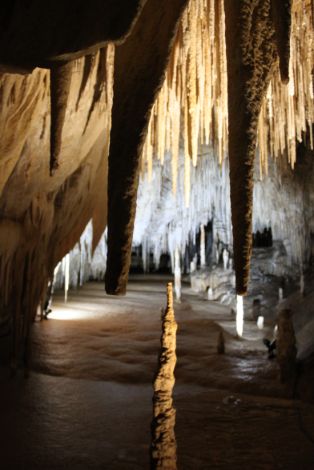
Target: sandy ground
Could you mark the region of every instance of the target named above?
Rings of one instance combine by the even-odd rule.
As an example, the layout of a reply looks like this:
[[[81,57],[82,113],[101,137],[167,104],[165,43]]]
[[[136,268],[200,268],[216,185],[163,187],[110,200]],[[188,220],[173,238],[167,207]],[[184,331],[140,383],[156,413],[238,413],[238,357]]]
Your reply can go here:
[[[61,294],[55,296],[52,319],[34,324],[31,373],[28,379],[18,376],[14,380],[1,376],[1,429],[0,450],[4,469],[116,469],[149,469],[150,424],[152,416],[152,382],[156,367],[159,348],[161,307],[165,305],[166,279],[135,277],[130,284],[127,297],[105,297],[102,284],[89,284],[77,291],[71,292],[67,304],[63,302]],[[260,332],[253,322],[246,322],[243,340],[236,339],[234,319],[228,308],[202,299],[186,287],[181,302],[174,305],[178,324],[176,383],[174,394],[176,411],[176,431],[178,468],[184,470],[213,469],[314,469],[314,407],[291,399],[292,391],[278,384],[277,363],[268,360],[262,341],[262,337],[271,335],[271,325]],[[216,351],[217,337],[223,327],[226,343],[226,355],[218,355]]]

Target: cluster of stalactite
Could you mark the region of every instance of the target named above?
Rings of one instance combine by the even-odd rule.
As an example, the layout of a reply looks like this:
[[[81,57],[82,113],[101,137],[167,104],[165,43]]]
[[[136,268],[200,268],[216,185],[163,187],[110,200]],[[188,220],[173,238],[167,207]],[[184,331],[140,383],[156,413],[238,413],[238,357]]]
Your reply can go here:
[[[292,8],[291,25],[290,58],[286,83],[281,83],[280,79],[282,75],[279,61],[275,65],[274,72],[262,104],[258,127],[258,138],[260,162],[260,177],[268,173],[268,156],[270,155],[275,158],[286,155],[292,168],[296,165],[297,143],[308,138],[310,149],[314,148],[313,132],[314,110],[313,67],[314,45],[313,11],[310,0],[298,0]]]
[[[304,139],[307,131],[313,149],[312,127],[314,107],[312,66],[313,58],[313,11],[309,0],[283,2],[277,1],[252,2],[244,0],[238,4],[230,1],[216,0],[190,0],[182,19],[168,67],[165,81],[152,110],[142,161],[142,169],[147,168],[150,176],[152,169],[152,157],[157,156],[163,164],[165,150],[172,153],[172,169],[173,191],[176,192],[179,147],[183,136],[185,160],[185,204],[189,205],[191,181],[191,164],[197,165],[198,144],[210,143],[216,151],[220,164],[228,152],[230,159],[231,200],[238,293],[245,293],[247,289],[251,244],[253,177],[254,157],[258,146],[260,159],[260,175],[267,173],[268,157],[287,156],[292,168],[296,160],[296,142]]]
[[[188,207],[190,202],[191,164],[196,165],[199,145],[211,143],[221,164],[228,152],[228,86],[226,54],[224,0],[191,0],[183,15],[166,74],[165,81],[152,110],[142,160],[142,168],[151,178],[153,157],[157,157],[162,165],[167,151],[172,153],[172,181],[174,194],[177,189],[177,176],[179,148],[183,141],[185,158],[185,202]],[[258,144],[260,160],[260,175],[267,174],[268,157],[287,156],[293,168],[296,158],[296,141],[301,141],[308,129],[310,136],[311,148],[313,148],[312,124],[314,120],[314,105],[312,68],[314,40],[313,29],[313,13],[310,0],[298,0],[292,4],[291,27],[291,36],[285,32],[289,46],[286,61],[289,65],[284,72],[279,57],[273,67],[272,78],[262,102],[258,128]],[[281,15],[278,21],[284,23],[284,11],[278,10],[273,15]]]
[[[196,167],[199,144],[213,144],[221,164],[227,153],[228,114],[227,91],[227,72],[225,42],[225,24],[223,0],[191,0],[183,14],[166,74],[165,81],[152,110],[142,162],[144,169],[146,162],[149,175],[152,170],[152,159],[155,154],[163,165],[165,151],[170,151],[172,155],[172,171],[173,191],[176,192],[179,148],[183,138],[185,159],[185,203],[189,206],[190,198],[190,181],[191,163]]]

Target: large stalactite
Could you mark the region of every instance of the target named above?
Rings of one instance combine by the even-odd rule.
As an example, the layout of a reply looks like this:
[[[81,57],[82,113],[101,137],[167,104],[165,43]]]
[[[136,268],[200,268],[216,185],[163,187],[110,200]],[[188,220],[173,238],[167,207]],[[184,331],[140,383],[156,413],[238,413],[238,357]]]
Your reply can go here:
[[[229,145],[230,174],[234,256],[236,276],[236,287],[237,293],[242,295],[246,293],[249,277],[249,268],[252,244],[253,173],[257,134],[258,119],[263,98],[266,92],[271,75],[271,71],[276,57],[275,34],[271,17],[271,6],[269,0],[260,0],[253,2],[249,0],[241,0],[240,5],[231,0],[225,0],[226,26],[226,41],[228,72]]]
[[[246,294],[249,280],[250,259],[252,246],[253,173],[257,139],[258,121],[263,101],[274,70],[274,66],[278,53],[280,62],[280,71],[282,80],[287,83],[289,78],[290,41],[291,21],[291,2],[268,1],[262,0],[253,2],[249,0],[242,0],[238,6],[232,0],[225,0],[226,26],[226,42],[228,73],[229,150],[230,168],[231,199],[234,255],[236,276],[236,292],[241,295]]]
[[[125,292],[130,263],[132,238],[136,206],[136,200],[140,168],[140,159],[145,138],[151,110],[157,93],[161,87],[172,44],[180,17],[187,0],[176,0],[170,3],[166,0],[149,0],[146,4],[132,33],[122,45],[117,48],[116,53],[114,80],[114,100],[112,114],[112,126],[109,158],[108,195],[108,257],[106,275],[106,292],[112,294],[121,294]]]

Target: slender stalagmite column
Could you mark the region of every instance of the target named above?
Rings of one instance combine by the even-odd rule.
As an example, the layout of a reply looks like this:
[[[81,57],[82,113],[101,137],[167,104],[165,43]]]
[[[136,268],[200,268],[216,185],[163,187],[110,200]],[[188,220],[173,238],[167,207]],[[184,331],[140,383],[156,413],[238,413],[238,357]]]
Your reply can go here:
[[[205,267],[206,263],[206,258],[205,239],[205,229],[203,224],[201,224],[200,229],[200,261],[201,267]]]
[[[181,271],[180,256],[180,252],[178,248],[175,249],[174,260],[175,260],[174,265],[174,273],[175,285],[175,289],[176,299],[179,300],[181,299]]]
[[[68,298],[69,283],[70,271],[70,256],[68,253],[65,257],[65,268],[64,287],[64,301],[67,302]]]
[[[151,469],[172,470],[177,470],[176,459],[175,418],[176,414],[173,404],[172,393],[175,382],[174,370],[176,365],[176,338],[177,324],[175,320],[173,305],[173,298],[172,283],[167,284],[167,308],[163,315],[162,320],[161,353],[160,351],[158,370],[153,386],[154,387],[153,404],[152,437],[151,454]]]

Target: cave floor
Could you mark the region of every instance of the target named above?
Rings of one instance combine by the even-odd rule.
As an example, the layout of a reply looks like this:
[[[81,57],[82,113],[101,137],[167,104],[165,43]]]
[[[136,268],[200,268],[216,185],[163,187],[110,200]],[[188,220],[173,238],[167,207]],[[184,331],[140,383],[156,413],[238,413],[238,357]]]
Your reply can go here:
[[[1,374],[0,401],[1,431],[0,435],[1,469],[57,470],[65,468],[82,469],[149,469],[150,424],[152,416],[152,381],[156,368],[161,328],[160,317],[161,309],[166,303],[166,278],[133,276],[126,297],[109,297],[104,295],[103,284],[89,283],[77,291],[71,291],[67,304],[63,302],[61,293],[55,295],[52,318],[35,324],[33,328],[31,370],[27,380],[20,374],[11,380],[5,370]],[[213,469],[314,469],[314,406],[291,399],[293,392],[278,383],[278,371],[276,363],[268,360],[261,338],[271,335],[271,325],[261,332],[252,321],[246,321],[243,340],[236,339],[234,321],[229,308],[203,299],[184,286],[181,303],[175,303],[176,318],[178,322],[176,384],[174,392],[178,468],[184,470]],[[226,344],[226,354],[218,355],[216,351],[217,337],[223,327]]]

